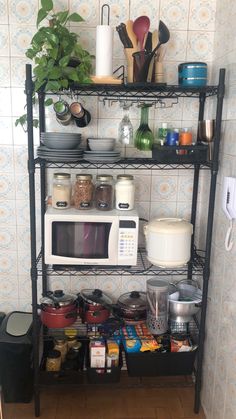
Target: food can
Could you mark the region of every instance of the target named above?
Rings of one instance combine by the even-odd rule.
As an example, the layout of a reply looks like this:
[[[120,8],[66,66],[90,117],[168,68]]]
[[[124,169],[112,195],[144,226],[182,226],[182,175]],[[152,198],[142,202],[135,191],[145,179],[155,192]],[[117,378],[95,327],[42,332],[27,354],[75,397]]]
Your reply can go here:
[[[185,62],[187,63],[182,63],[178,65],[178,71],[179,85],[183,86],[187,86],[198,87],[205,86],[207,83],[207,64],[203,62]]]

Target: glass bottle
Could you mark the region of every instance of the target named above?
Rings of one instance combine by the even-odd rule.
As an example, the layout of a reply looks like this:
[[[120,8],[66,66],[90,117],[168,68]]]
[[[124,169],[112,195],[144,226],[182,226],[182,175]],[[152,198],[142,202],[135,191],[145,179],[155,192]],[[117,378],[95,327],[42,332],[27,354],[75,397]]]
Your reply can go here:
[[[92,175],[90,174],[77,174],[76,177],[76,182],[74,188],[74,204],[76,209],[89,209],[92,207],[93,197],[94,186],[92,182]]]
[[[71,182],[71,175],[68,173],[54,173],[53,181],[52,202],[52,206],[57,209],[66,209],[70,207],[71,197],[71,191],[72,187]]]
[[[121,210],[132,210],[134,207],[134,193],[135,189],[133,181],[133,176],[131,175],[126,174],[122,174],[117,176],[117,181],[115,187],[115,203],[116,209]]]
[[[95,206],[98,210],[102,210],[104,211],[113,209],[113,176],[111,175],[97,175],[96,179],[95,196]]]
[[[135,135],[135,147],[140,150],[145,151],[153,150],[152,149],[153,144],[154,140],[154,136],[153,133],[149,127],[148,125],[149,109],[151,105],[145,104],[141,106],[141,119],[139,127],[136,132]]]
[[[125,145],[132,144],[133,144],[133,127],[129,117],[129,109],[130,105],[125,104],[124,106],[123,104],[124,115],[121,121],[120,122],[118,129],[118,139],[120,143]]]

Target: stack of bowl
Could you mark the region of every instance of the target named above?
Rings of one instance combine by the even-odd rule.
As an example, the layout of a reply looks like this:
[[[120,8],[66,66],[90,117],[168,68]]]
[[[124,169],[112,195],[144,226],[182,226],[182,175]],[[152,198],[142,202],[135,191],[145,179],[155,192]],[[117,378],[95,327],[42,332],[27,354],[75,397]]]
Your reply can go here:
[[[115,147],[115,138],[88,138],[88,144],[91,151],[113,151]]]
[[[81,141],[81,134],[76,133],[72,133],[43,132],[41,135],[41,144],[37,149],[37,153],[38,157],[51,161],[76,161],[82,158],[83,150],[79,148]]]

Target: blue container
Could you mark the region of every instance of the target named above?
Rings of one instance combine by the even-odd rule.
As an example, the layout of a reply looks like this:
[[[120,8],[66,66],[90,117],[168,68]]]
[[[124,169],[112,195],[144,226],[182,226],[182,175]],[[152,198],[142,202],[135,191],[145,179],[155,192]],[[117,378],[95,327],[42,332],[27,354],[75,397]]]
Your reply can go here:
[[[179,133],[177,132],[171,131],[167,133],[167,135],[165,145],[171,146],[175,146],[178,145],[179,137]]]
[[[178,65],[179,85],[183,86],[187,86],[198,87],[205,86],[207,83],[207,64],[203,62],[185,62],[187,63],[182,63]]]

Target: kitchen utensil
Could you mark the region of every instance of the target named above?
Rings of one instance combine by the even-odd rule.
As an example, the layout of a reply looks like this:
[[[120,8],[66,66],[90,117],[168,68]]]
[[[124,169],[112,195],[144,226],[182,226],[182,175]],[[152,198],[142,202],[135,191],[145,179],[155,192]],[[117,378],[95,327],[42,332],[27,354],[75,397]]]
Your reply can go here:
[[[82,320],[87,323],[102,323],[108,319],[110,315],[110,309],[112,306],[112,301],[108,295],[107,295],[99,289],[82,289],[79,295],[79,310]]]
[[[177,301],[169,298],[169,309],[170,319],[176,322],[180,323],[184,323],[189,322],[192,320],[192,316],[196,315],[200,309],[201,308],[202,294],[201,290],[198,290],[198,292],[196,296],[196,299],[192,301]]]
[[[129,37],[127,31],[126,26],[123,22],[116,27],[116,29],[117,31],[120,39],[125,49],[126,48],[132,48],[133,46],[132,42]]]
[[[203,120],[198,122],[198,135],[200,140],[207,143],[208,145],[208,159],[211,160],[212,160],[213,150],[213,143],[215,128],[215,120]]]
[[[63,290],[57,290],[53,292],[48,292],[46,297],[41,298],[40,302],[41,304],[41,311],[40,316],[42,323],[46,326],[50,328],[60,328],[68,326],[72,324],[76,321],[77,315],[77,296],[64,294]]]
[[[191,236],[193,232],[193,228],[192,224],[181,218],[155,218],[145,225],[144,226],[144,232],[146,240],[147,257],[149,261],[155,265],[168,268],[169,267],[175,267],[182,266],[189,261],[191,252]]]
[[[148,53],[152,52],[152,32],[149,31],[147,34],[145,45],[145,49]]]
[[[113,306],[113,313],[127,321],[129,320],[133,321],[146,320],[146,310],[147,306],[146,297],[146,293],[139,291],[130,291],[132,292],[125,293],[120,296],[117,301],[117,304]]]
[[[138,41],[136,36],[133,30],[133,22],[132,20],[128,20],[126,23],[126,27],[127,33],[129,38],[132,43],[133,49],[136,50],[132,52],[134,52],[138,50]]]
[[[150,26],[150,19],[146,16],[141,16],[136,19],[135,20],[133,24],[133,31],[135,34],[138,40],[140,47],[141,50],[145,49],[144,48],[144,40],[146,33],[148,33]]]
[[[181,301],[191,301],[195,300],[199,290],[198,284],[195,280],[189,279],[185,279],[176,283],[176,287],[179,292],[179,296],[178,300]]]
[[[151,62],[151,61],[159,47],[163,44],[167,43],[169,41],[170,35],[169,29],[167,27],[160,19],[159,26],[158,34],[159,40],[159,41],[155,48],[152,51],[146,58],[145,56],[145,61],[143,65],[142,72],[143,73],[142,78],[143,78],[146,76],[144,75],[148,73],[149,66]]]
[[[167,281],[162,280],[154,278],[152,278],[146,281],[147,289],[147,325],[151,333],[157,335],[162,334],[166,332],[168,328],[168,291],[169,285]]]
[[[186,62],[178,65],[178,74],[179,84],[182,86],[195,86],[193,87],[205,86],[207,83],[207,64],[203,62]]]
[[[148,71],[147,80],[147,82],[151,82],[153,79],[153,71],[155,60],[156,59],[155,54],[151,60]],[[155,48],[159,41],[158,32],[156,29],[152,32],[152,42],[151,51],[148,52],[151,53],[154,48]],[[154,79],[156,82],[155,77],[155,72],[154,75]]]

